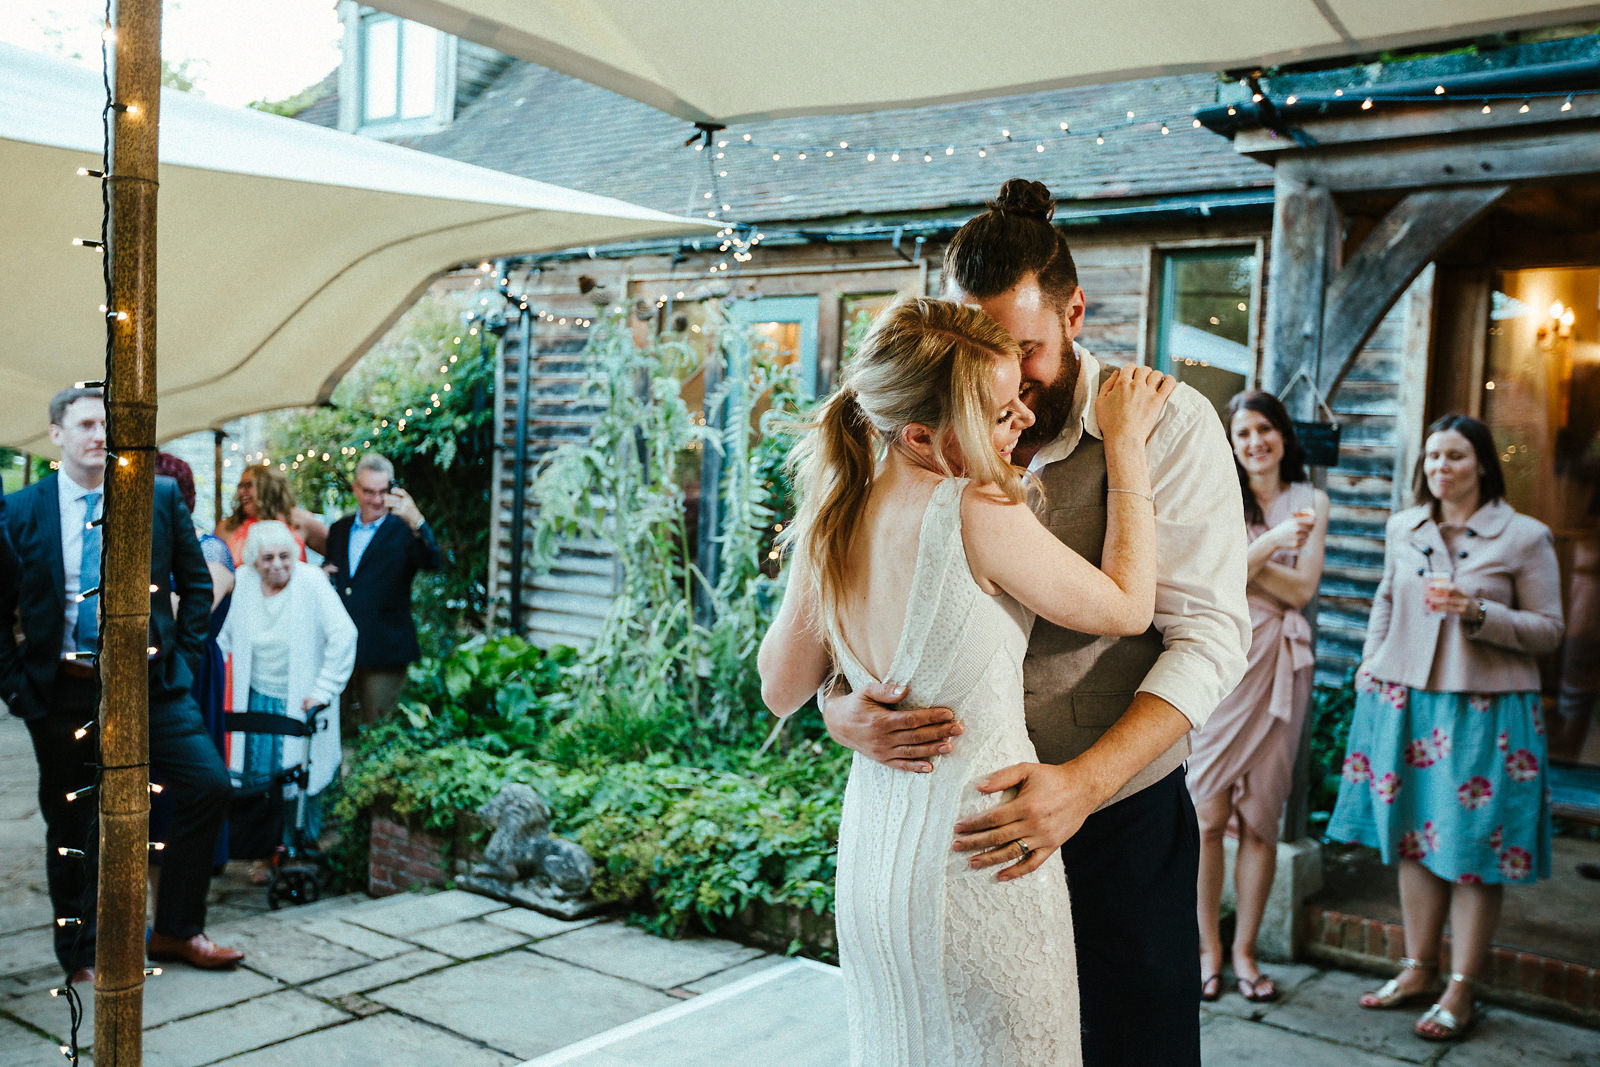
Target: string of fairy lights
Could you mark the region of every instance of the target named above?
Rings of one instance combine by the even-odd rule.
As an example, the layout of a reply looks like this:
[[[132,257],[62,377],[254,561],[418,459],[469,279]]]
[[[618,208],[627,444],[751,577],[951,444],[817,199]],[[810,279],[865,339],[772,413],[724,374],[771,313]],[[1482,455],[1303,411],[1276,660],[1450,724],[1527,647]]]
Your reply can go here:
[[[845,138],[824,141],[768,140],[753,131],[735,135],[715,124],[697,124],[697,132],[684,143],[708,155],[713,181],[702,198],[715,204],[702,212],[707,219],[729,221],[736,211],[716,180],[728,178],[730,162],[742,155],[748,163],[764,157],[776,164],[804,162],[812,165],[850,161],[883,166],[908,165],[919,166],[972,157],[1014,164],[1080,147],[1098,150],[1114,139],[1140,133],[1162,138],[1185,126],[1199,130],[1205,123],[1193,115],[1150,115],[1126,108],[1121,119],[1059,117],[1050,129],[998,126],[989,137],[934,138],[856,141]],[[1343,107],[1346,100],[1360,99],[1359,109],[1367,112],[1393,105],[1473,103],[1486,117],[1508,106],[1524,116],[1547,104],[1557,104],[1551,115],[1572,111],[1575,99],[1592,94],[1584,91],[1453,92],[1443,83],[1437,83],[1431,92],[1395,93],[1378,86],[1358,89],[1340,88],[1305,96],[1291,93],[1281,98],[1281,106],[1294,107],[1303,103]],[[1276,103],[1261,87],[1258,74],[1240,80],[1252,104],[1261,106],[1263,118],[1274,113]],[[1227,115],[1236,116],[1242,103],[1227,105]],[[733,246],[748,259],[749,246]]]

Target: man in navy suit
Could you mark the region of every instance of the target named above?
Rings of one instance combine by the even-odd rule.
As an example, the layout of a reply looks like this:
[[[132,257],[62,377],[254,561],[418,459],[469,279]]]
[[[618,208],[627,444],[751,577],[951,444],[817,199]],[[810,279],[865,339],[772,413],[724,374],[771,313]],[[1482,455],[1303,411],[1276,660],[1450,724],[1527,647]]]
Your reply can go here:
[[[99,638],[100,535],[107,454],[105,403],[98,389],[71,388],[51,400],[49,437],[61,449],[60,469],[5,500],[0,593],[0,695],[30,731],[40,772],[39,800],[46,827],[47,877],[56,916],[82,922],[55,927],[55,951],[71,982],[93,980],[98,846],[95,828],[97,795],[67,797],[95,781],[98,739],[94,729],[101,689],[94,660]],[[208,632],[212,583],[188,513],[171,478],[156,478],[151,529],[151,656],[149,666],[149,752],[152,779],[173,791],[175,808],[163,855],[163,873],[148,954],[153,960],[182,960],[206,969],[233,966],[244,954],[212,943],[203,933],[214,844],[231,796],[230,780],[189,692]],[[15,614],[20,623],[20,645],[10,623]]]
[[[358,514],[341,518],[329,529],[324,564],[358,632],[356,665],[342,702],[343,736],[353,737],[358,727],[380,721],[393,713],[405,681],[407,666],[421,656],[412,612],[411,587],[416,571],[438,569],[441,554],[429,526],[409,493],[394,483],[392,463],[383,456],[369,452],[358,462],[352,485],[358,504]]]

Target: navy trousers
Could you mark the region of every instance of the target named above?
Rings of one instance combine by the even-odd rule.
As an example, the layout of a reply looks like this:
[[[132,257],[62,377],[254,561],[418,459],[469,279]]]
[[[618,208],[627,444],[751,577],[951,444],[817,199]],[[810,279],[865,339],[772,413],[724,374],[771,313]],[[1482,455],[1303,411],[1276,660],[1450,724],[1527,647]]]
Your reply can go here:
[[[1080,984],[1084,1062],[1089,1067],[1197,1067],[1200,1063],[1198,961],[1199,943],[1196,913],[1199,837],[1195,813],[1181,766],[1162,780],[1090,816],[1062,850],[1071,896]]]
[[[27,722],[39,768],[39,801],[46,828],[46,874],[56,917],[82,918],[82,926],[55,927],[55,954],[68,973],[94,964],[98,844],[96,814],[99,797],[94,791],[69,802],[65,795],[94,782],[98,737],[92,732],[80,740],[72,735],[94,717],[99,693],[95,681],[61,675],[57,681],[57,700],[48,714]],[[189,694],[150,694],[149,735],[151,778],[173,794],[174,810],[163,852],[163,873],[153,926],[157,932],[185,939],[203,931],[214,847],[232,791],[227,772]],[[82,857],[59,855],[60,847],[83,851]]]

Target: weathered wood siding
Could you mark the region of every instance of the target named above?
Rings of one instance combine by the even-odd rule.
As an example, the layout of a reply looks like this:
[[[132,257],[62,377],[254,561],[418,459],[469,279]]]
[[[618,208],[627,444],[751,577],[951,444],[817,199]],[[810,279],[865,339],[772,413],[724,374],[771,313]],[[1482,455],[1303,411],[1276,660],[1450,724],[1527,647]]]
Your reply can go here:
[[[583,441],[599,407],[583,395],[588,376],[582,352],[588,333],[570,324],[566,326],[535,322],[530,373],[527,462],[521,487],[514,476],[518,381],[522,372],[522,348],[515,325],[506,335],[497,369],[496,394],[497,459],[491,537],[490,593],[496,624],[510,624],[512,503],[518,490],[525,494],[524,537],[528,536],[537,517],[538,503],[531,491],[542,461],[561,444]],[[563,547],[551,571],[540,575],[525,563],[521,591],[525,636],[540,646],[585,645],[597,635],[618,589],[617,566],[611,551],[601,543],[571,541]]]
[[[1362,349],[1350,373],[1329,402],[1342,428],[1340,463],[1326,474],[1331,511],[1324,573],[1318,600],[1316,681],[1323,685],[1338,685],[1358,662],[1373,598],[1382,575],[1385,525],[1397,498],[1406,499],[1421,399],[1408,380],[1417,368],[1427,366],[1432,276],[1429,272],[1401,296]]]

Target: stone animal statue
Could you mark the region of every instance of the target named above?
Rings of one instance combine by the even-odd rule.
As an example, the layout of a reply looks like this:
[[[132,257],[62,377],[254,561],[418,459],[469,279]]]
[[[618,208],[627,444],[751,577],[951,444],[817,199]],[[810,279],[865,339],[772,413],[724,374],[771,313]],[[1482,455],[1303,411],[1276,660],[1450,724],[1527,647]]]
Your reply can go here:
[[[549,835],[550,811],[541,797],[529,786],[519,783],[508,783],[477,812],[494,829],[482,863],[473,867],[472,879],[498,882],[536,893],[543,891],[558,899],[573,899],[589,892],[593,878],[593,862],[587,853],[575,843]]]

